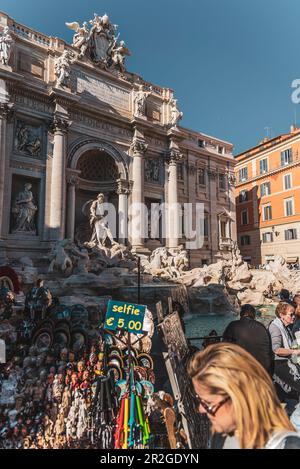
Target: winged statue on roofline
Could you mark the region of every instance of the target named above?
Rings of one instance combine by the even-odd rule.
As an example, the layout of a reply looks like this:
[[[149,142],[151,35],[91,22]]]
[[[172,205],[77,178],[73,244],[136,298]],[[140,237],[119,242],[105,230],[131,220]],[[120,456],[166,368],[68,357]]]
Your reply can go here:
[[[100,16],[94,12],[94,18],[88,22],[84,22],[82,26],[77,22],[66,23],[67,27],[76,32],[74,33],[72,46],[79,51],[78,59],[79,57],[81,59],[85,57],[89,59],[94,63],[106,69],[115,68],[124,73],[125,71],[125,58],[131,54],[123,41],[118,42],[119,34],[116,36],[118,25],[112,24],[107,14]]]

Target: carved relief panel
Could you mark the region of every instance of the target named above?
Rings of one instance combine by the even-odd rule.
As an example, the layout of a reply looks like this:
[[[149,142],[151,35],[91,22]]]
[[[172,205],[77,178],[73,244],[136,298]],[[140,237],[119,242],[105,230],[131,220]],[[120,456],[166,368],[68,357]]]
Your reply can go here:
[[[145,178],[146,182],[150,182],[159,183],[160,181],[160,160],[156,158],[157,159],[151,158],[153,159],[146,159],[145,162]]]
[[[21,154],[36,158],[41,158],[43,153],[42,148],[43,147],[42,142],[43,137],[42,126],[32,125],[22,120],[17,119],[15,124],[14,141],[14,151]]]

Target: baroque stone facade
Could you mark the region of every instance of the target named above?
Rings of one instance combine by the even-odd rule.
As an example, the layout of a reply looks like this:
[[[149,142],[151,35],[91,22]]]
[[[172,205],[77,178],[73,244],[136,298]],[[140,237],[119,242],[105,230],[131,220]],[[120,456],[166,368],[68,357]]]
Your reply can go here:
[[[96,17],[81,27],[77,22],[66,24],[75,32],[72,46],[59,38],[48,37],[18,23],[5,14],[0,13],[0,34],[8,39],[0,61],[0,204],[3,209],[0,213],[0,257],[30,254],[37,257],[48,252],[53,243],[66,237],[74,240],[78,236],[89,236],[88,204],[100,192],[104,194],[106,202],[114,204],[117,213],[127,213],[129,204],[143,202],[147,207],[153,203],[203,203],[205,213],[204,246],[190,254],[191,266],[212,262],[220,249],[228,250],[235,239],[235,205],[232,182],[234,162],[230,143],[179,126],[182,115],[172,90],[148,83],[141,77],[126,70],[126,59],[131,53],[116,33],[116,27],[106,15]],[[158,236],[153,240],[146,233],[138,235],[129,232],[129,242],[136,251],[149,252],[160,245],[175,248],[187,240],[174,237],[173,226],[169,225],[166,237]],[[33,202],[18,202],[26,184]],[[26,213],[30,213],[30,220],[23,222]],[[116,238],[123,241],[117,232]],[[194,224],[197,214],[193,213]]]

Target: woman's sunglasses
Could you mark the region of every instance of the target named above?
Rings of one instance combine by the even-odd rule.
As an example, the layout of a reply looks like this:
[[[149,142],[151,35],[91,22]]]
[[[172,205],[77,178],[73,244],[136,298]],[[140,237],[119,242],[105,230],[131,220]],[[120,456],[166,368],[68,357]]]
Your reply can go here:
[[[228,396],[215,405],[209,405],[204,401],[196,394],[197,403],[203,407],[208,414],[214,417],[219,409],[227,402],[230,400],[230,397]]]

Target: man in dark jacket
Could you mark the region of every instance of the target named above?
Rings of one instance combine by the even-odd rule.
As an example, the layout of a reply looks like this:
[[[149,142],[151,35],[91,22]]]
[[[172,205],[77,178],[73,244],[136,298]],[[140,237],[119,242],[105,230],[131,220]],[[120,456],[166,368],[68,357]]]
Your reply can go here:
[[[229,324],[223,334],[223,342],[228,342],[237,344],[246,350],[256,358],[267,371],[271,375],[273,371],[273,355],[270,334],[263,324],[255,320],[256,313],[254,308],[251,304],[246,304],[241,307],[239,320],[233,321]]]

